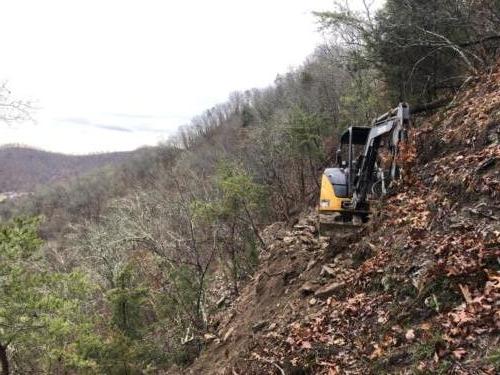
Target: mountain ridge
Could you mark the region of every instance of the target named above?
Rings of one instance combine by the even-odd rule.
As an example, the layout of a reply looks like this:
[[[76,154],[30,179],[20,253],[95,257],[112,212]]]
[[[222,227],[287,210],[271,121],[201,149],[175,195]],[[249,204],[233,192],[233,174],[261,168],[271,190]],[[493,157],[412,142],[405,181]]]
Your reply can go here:
[[[76,155],[66,154],[44,150],[22,145],[14,145],[10,144],[0,146],[0,192],[29,192],[34,190],[38,186],[53,183],[80,175],[95,169],[109,165],[117,165],[128,159],[133,155],[137,153],[137,150],[133,151],[106,152],[102,153],[83,155]]]

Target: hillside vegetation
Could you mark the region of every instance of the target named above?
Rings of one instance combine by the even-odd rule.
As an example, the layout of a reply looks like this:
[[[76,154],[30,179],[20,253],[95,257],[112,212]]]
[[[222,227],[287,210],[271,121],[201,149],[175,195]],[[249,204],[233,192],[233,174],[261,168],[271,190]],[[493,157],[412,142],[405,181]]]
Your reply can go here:
[[[0,148],[0,192],[31,192],[41,185],[51,184],[84,174],[94,169],[100,168],[106,165],[116,165],[130,158],[134,154],[131,152],[123,152],[107,153],[91,155],[67,155],[33,149],[27,147],[13,146],[4,146]]]
[[[177,374],[451,373],[498,373],[499,254],[499,91],[500,3],[495,0],[467,1],[435,1],[389,0],[380,11],[360,13],[341,6],[316,15],[330,41],[318,47],[301,66],[279,75],[270,87],[231,94],[229,100],[197,116],[165,144],[148,150],[114,168],[106,168],[40,189],[12,205],[1,206],[0,240],[0,361],[3,375],[32,373]],[[430,108],[429,103],[443,102],[445,106],[414,119],[409,142],[399,161],[407,173],[388,198],[377,205],[370,226],[353,236],[318,237],[314,208],[318,200],[319,178],[325,167],[333,165],[337,137],[348,125],[365,125],[401,100],[407,100],[412,107]]]

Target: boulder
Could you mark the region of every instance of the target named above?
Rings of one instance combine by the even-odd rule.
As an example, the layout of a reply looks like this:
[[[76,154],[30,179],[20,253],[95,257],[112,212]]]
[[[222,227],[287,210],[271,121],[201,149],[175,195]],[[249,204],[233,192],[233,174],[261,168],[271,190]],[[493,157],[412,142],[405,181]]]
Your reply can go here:
[[[313,283],[308,281],[309,282],[305,282],[300,289],[300,291],[302,295],[309,295],[314,293],[318,287],[314,284]]]
[[[256,323],[252,326],[252,330],[255,334],[256,333],[260,331],[266,326],[268,325],[268,321],[261,321]]]
[[[342,282],[338,283],[339,282],[330,284],[324,286],[319,289],[314,293],[315,297],[320,298],[327,298],[333,295],[346,285]]]
[[[335,275],[335,270],[331,267],[327,265],[323,265],[322,268],[321,273],[320,271],[320,276],[324,276],[327,275],[331,277],[334,277]]]

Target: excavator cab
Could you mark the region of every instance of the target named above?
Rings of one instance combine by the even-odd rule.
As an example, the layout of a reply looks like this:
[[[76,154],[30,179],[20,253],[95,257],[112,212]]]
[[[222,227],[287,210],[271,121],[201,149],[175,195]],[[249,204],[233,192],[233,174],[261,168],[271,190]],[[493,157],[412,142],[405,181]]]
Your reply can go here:
[[[320,219],[320,223],[329,226],[337,224],[342,225],[356,225],[355,221],[359,221],[363,222],[367,220],[368,212],[354,212],[351,208],[351,202],[353,191],[353,185],[360,166],[364,148],[368,138],[371,128],[369,127],[357,127],[353,126],[348,128],[341,136],[339,145],[336,155],[336,167],[326,169],[322,176],[319,209]]]

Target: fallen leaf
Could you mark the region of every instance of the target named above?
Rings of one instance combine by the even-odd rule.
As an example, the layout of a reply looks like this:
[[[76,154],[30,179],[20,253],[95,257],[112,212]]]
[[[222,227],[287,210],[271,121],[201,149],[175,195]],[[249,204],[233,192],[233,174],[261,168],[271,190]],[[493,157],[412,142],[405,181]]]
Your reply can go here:
[[[452,352],[452,353],[455,358],[460,360],[461,359],[466,356],[467,352],[463,348],[459,348],[453,351]]]
[[[374,345],[375,349],[370,355],[370,359],[375,359],[380,357],[383,353],[383,351],[381,347],[377,344]]]
[[[462,293],[467,304],[470,304],[472,301],[472,297],[467,285],[463,286],[462,284],[459,284],[459,287]]]
[[[312,347],[311,343],[308,341],[302,341],[301,343],[301,347],[304,349],[311,349]]]
[[[432,327],[430,323],[423,323],[420,325],[420,329],[427,331],[431,329],[431,327]]]

